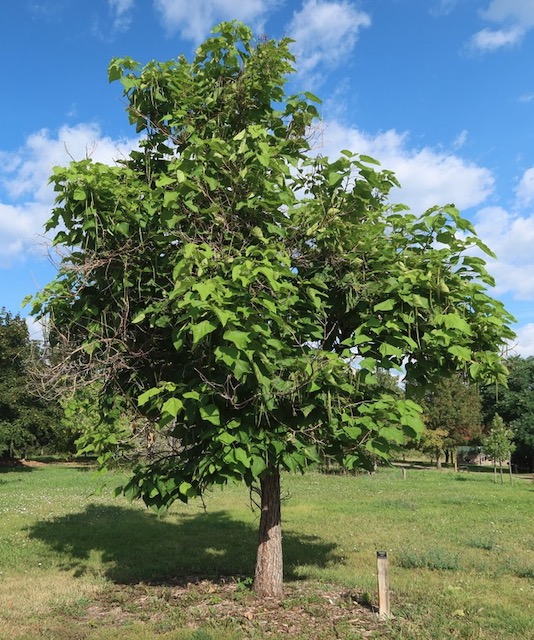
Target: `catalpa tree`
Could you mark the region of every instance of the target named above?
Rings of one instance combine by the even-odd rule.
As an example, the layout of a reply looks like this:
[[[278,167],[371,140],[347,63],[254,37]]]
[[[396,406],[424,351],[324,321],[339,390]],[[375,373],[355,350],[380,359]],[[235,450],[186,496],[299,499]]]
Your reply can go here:
[[[34,301],[33,314],[49,317],[50,331],[62,355],[58,376],[100,381],[102,402],[114,406],[131,401],[148,420],[149,455],[140,459],[122,492],[160,510],[202,494],[207,487],[239,480],[260,492],[262,506],[254,589],[261,595],[280,596],[282,589],[282,551],[280,513],[280,471],[302,472],[326,455],[349,469],[365,467],[422,429],[419,405],[390,391],[376,371],[405,368],[407,380],[422,385],[458,368],[468,370],[474,378],[503,377],[498,349],[511,334],[509,314],[485,290],[493,282],[472,247],[488,252],[453,206],[435,207],[419,217],[387,201],[388,192],[398,184],[391,172],[381,170],[374,159],[344,151],[334,161],[311,152],[308,135],[318,114],[313,94],[285,95],[284,86],[293,62],[288,39],[254,41],[250,29],[238,23],[222,23],[199,49],[191,63],[183,56],[165,63],[151,62],[143,67],[127,57],[111,61],[108,78],[122,82],[130,120],[141,137],[140,147],[114,167],[85,160],[55,169],[51,179],[58,197],[47,229],[58,229],[54,242],[69,248],[56,277]],[[104,429],[98,446],[117,445],[116,435]]]

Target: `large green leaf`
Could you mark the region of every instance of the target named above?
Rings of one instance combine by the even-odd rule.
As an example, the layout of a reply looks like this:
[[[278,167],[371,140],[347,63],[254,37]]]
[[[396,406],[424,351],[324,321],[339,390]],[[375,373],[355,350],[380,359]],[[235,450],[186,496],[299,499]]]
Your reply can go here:
[[[238,330],[229,330],[224,333],[223,338],[228,341],[232,342],[239,350],[244,350],[248,347],[250,340],[250,333]]]
[[[183,409],[183,402],[178,398],[173,397],[167,400],[163,403],[162,410],[163,413],[166,413],[173,417],[173,418],[177,416],[179,412]]]
[[[210,333],[214,331],[218,327],[215,323],[210,320],[204,320],[197,324],[192,326],[191,329],[193,336],[193,344],[197,343],[203,338]]]
[[[212,404],[208,404],[200,407],[200,414],[202,419],[215,425],[220,425],[220,411],[216,406]]]

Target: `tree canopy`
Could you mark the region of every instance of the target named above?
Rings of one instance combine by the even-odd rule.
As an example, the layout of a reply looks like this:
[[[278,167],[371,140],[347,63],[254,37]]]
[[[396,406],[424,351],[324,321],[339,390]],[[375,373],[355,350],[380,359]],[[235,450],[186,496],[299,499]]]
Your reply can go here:
[[[460,367],[475,378],[504,376],[498,349],[511,334],[509,314],[485,290],[492,282],[481,258],[473,256],[472,247],[492,255],[453,206],[435,207],[420,216],[388,203],[388,192],[398,184],[392,172],[381,170],[376,160],[346,151],[332,161],[310,148],[310,129],[318,117],[318,99],[310,93],[286,95],[284,85],[294,62],[287,39],[254,41],[250,29],[238,23],[222,23],[198,49],[192,63],[184,58],[142,66],[128,58],[114,59],[109,66],[109,80],[122,82],[129,119],[141,136],[140,147],[113,167],[86,160],[55,168],[51,179],[58,198],[47,229],[58,229],[55,242],[70,247],[57,276],[33,301],[33,314],[50,317],[51,335],[66,353],[56,378],[100,380],[103,400],[131,402],[150,420],[156,445],[138,465],[123,492],[158,508],[201,494],[209,486],[239,479],[260,490],[262,511],[256,580],[257,591],[278,596],[281,590],[280,470],[304,471],[326,453],[348,468],[364,467],[422,429],[419,405],[392,392],[377,371],[405,368],[407,380],[424,384]]]
[[[483,412],[486,424],[490,424],[497,413],[508,427],[512,430],[515,449],[513,453],[513,461],[520,469],[534,471],[534,357],[523,358],[519,356],[512,356],[506,359],[506,365],[509,371],[507,385],[499,384],[486,385],[481,388]]]
[[[19,458],[40,448],[45,448],[56,440],[55,426],[59,418],[59,408],[57,403],[45,403],[34,390],[30,374],[30,367],[32,360],[39,359],[40,355],[37,345],[30,340],[27,324],[19,315],[13,315],[4,308],[0,309],[0,458]]]
[[[457,374],[449,377],[444,377],[434,388],[427,390],[423,397],[423,404],[425,427],[427,431],[423,439],[424,446],[436,456],[438,466],[440,457],[445,450],[452,450],[482,436],[482,424],[481,401],[477,386],[473,384],[462,374]]]

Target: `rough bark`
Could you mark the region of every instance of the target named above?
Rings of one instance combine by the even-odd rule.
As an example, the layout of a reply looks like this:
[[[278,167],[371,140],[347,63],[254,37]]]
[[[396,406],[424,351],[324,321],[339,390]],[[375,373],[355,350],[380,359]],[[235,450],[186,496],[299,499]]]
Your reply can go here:
[[[283,593],[283,567],[282,544],[280,499],[280,476],[278,468],[273,468],[260,480],[261,500],[261,511],[257,557],[254,585],[254,589],[258,596],[280,598]]]

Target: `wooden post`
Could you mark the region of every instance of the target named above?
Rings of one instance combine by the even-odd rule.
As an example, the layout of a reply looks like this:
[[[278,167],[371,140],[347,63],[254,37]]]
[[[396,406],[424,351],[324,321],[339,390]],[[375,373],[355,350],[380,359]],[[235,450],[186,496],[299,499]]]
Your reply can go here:
[[[389,578],[387,551],[377,551],[377,570],[378,588],[379,610],[379,617],[384,620],[390,618]]]
[[[406,468],[403,467],[401,468],[402,472],[402,476],[403,480],[406,480]]]

